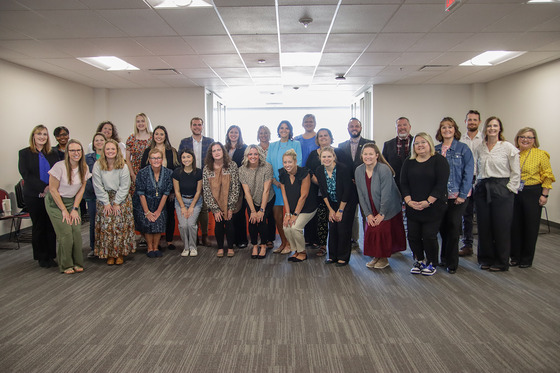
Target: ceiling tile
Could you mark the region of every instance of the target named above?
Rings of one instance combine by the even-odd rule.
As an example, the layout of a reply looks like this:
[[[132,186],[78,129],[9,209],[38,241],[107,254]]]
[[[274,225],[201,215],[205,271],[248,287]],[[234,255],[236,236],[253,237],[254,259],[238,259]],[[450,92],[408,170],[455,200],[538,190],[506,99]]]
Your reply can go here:
[[[429,33],[424,36],[408,49],[409,52],[444,52],[448,50],[461,43],[473,35],[473,33]]]
[[[234,42],[241,54],[260,53],[278,53],[279,50],[278,45],[278,40],[277,35],[232,35]]]
[[[512,12],[483,30],[485,32],[520,32],[533,29],[560,16],[560,7],[556,4],[544,4],[548,6],[538,6],[525,4],[521,4]],[[527,8],[532,7],[531,10]]]
[[[104,55],[115,56],[123,58],[127,56],[137,56],[150,55],[150,52],[144,48],[138,43],[134,39],[126,38],[93,38],[89,39],[95,46],[99,48],[100,55]],[[84,57],[90,57],[88,56],[81,56]]]
[[[192,36],[184,37],[184,40],[199,54],[215,54],[232,53],[236,53],[235,49],[229,37],[220,35],[221,36]]]
[[[84,4],[77,0],[59,0],[55,1],[33,0],[17,0],[22,6],[28,9],[37,10],[68,10],[72,9],[79,10],[88,9]]]
[[[36,39],[63,38],[71,37],[72,35],[68,35],[68,30],[50,21],[34,12],[28,11],[4,11],[0,13],[0,22],[2,26],[13,31],[19,32],[32,38]]]
[[[217,74],[219,76],[222,78],[249,78],[249,74],[248,74],[246,69],[242,68],[225,68],[221,67],[223,68],[214,68],[214,70]]]
[[[240,67],[238,68],[244,67],[240,57],[236,54],[224,54],[220,55],[216,54],[217,55],[204,55],[200,56],[204,62],[208,64],[211,68],[228,67],[233,68]]]
[[[173,68],[168,63],[158,56],[144,56],[136,57],[130,56],[126,57],[126,61],[131,64],[142,70],[169,68]]]
[[[63,38],[77,38],[100,37],[121,37],[126,35],[109,21],[96,12],[85,10],[59,10],[57,11],[39,11],[39,14],[50,22],[57,25],[66,30],[67,34]]]
[[[360,53],[324,53],[321,58],[319,66],[345,66],[350,67],[356,60],[360,55]]]
[[[214,9],[205,7],[203,8],[171,9],[158,10],[157,12],[170,27],[180,36],[218,35],[226,35],[225,30]]]
[[[217,76],[216,75],[211,69],[207,68],[201,68],[199,69],[177,69],[179,72],[188,77],[191,79],[200,78],[214,78]]]
[[[250,7],[225,7],[219,8],[219,12],[230,34],[277,34],[275,6],[264,7],[252,6]]]
[[[143,1],[133,0],[117,0],[119,1],[111,0],[78,0],[82,3],[85,4],[88,8],[97,10],[116,9],[147,9],[151,8]],[[38,1],[44,1],[40,0]]]
[[[196,54],[195,50],[182,38],[178,36],[172,37],[138,37],[134,39],[147,50],[154,54],[159,55],[175,55]]]
[[[328,40],[324,51],[337,53],[344,52],[362,52],[374,38],[374,34],[331,34]]]
[[[383,32],[428,32],[448,16],[441,4],[406,4],[401,6],[395,15],[391,19],[388,24],[384,27]]]
[[[167,56],[163,55],[165,56],[160,56],[163,60],[169,64],[172,68],[181,69],[186,68],[184,69],[194,68],[192,69],[203,68],[207,68],[207,66],[204,62],[200,56],[194,55],[172,56]]]
[[[377,34],[377,36],[369,47],[368,46],[367,52],[404,52],[410,47],[425,34],[423,33],[384,33]]]
[[[169,36],[176,35],[175,31],[154,11],[150,9],[127,9],[125,10],[102,10],[98,11],[108,22],[117,27],[129,36]]]
[[[486,28],[513,12],[521,6],[518,4],[507,5],[501,4],[467,4],[461,6],[460,11],[453,11],[443,22],[433,29],[434,32],[474,32],[482,30],[487,31]],[[495,30],[498,32],[509,31],[507,30]]]
[[[252,68],[249,68],[249,72],[253,78],[266,77],[280,77],[281,72],[279,67],[256,67]]]
[[[393,61],[400,56],[400,53],[364,53],[356,63],[357,66],[365,66],[363,65],[371,66],[388,65]]]
[[[480,52],[490,50],[508,50],[510,43],[511,45],[512,40],[523,35],[520,33],[517,34],[513,33],[478,33],[468,38],[451,49],[451,51],[467,51]],[[476,52],[473,57],[477,54]]]
[[[276,67],[280,66],[279,57],[278,53],[267,54],[267,53],[256,53],[252,54],[242,54],[242,57],[247,67]],[[258,62],[260,59],[264,59],[266,61],[265,64],[261,64]]]
[[[321,5],[317,5],[312,7],[306,6],[280,6],[278,11],[279,17],[280,33],[296,33],[309,34],[313,33],[318,34],[326,34],[328,31],[336,8],[335,6]],[[306,29],[298,20],[304,17],[313,19]]]
[[[58,50],[54,49],[46,43],[40,41],[30,40],[20,40],[18,41],[0,41],[0,46],[14,51],[22,54],[28,57],[39,58],[45,58],[72,57]]]
[[[398,5],[342,5],[339,10],[338,14],[332,30],[333,33],[373,33],[380,32],[398,9]]]
[[[322,34],[281,34],[281,50],[283,53],[306,52],[320,52],[324,43],[326,35]]]

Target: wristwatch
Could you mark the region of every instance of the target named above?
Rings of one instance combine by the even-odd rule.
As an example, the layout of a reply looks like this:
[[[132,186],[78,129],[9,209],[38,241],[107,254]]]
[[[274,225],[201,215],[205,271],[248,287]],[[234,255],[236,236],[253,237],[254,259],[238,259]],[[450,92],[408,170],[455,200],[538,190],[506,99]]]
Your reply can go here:
[[[264,212],[264,210],[265,209],[261,208],[260,207],[259,212]]]
[[[297,217],[298,215],[299,214],[294,212],[292,215]]]
[[[343,209],[339,209],[338,211],[339,213],[343,213],[345,211]]]
[[[77,207],[73,207],[73,210],[77,211],[80,209]]]

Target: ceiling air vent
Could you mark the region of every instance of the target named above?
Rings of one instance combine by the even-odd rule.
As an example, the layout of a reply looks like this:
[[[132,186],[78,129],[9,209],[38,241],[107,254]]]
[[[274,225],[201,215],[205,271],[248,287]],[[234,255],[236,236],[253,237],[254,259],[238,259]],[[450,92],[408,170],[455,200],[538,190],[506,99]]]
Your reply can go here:
[[[149,72],[154,75],[182,75],[176,69],[172,68],[157,68],[155,69],[148,69]]]
[[[428,72],[434,72],[445,71],[452,67],[450,66],[452,65],[424,65],[417,71]]]

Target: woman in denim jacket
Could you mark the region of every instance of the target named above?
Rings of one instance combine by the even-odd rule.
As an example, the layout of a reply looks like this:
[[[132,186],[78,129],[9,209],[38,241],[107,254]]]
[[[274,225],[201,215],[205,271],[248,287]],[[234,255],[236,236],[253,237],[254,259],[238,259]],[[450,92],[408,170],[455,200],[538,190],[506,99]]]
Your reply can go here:
[[[441,265],[446,267],[449,274],[454,274],[458,267],[458,246],[461,229],[461,219],[464,213],[466,207],[465,200],[471,193],[472,181],[474,170],[474,162],[472,152],[466,144],[458,141],[462,136],[457,125],[453,118],[449,117],[445,117],[441,121],[435,138],[442,143],[435,147],[436,151],[445,157],[449,164],[450,172],[447,185],[448,193],[448,198],[447,209],[440,228],[440,234],[442,238],[441,261]]]

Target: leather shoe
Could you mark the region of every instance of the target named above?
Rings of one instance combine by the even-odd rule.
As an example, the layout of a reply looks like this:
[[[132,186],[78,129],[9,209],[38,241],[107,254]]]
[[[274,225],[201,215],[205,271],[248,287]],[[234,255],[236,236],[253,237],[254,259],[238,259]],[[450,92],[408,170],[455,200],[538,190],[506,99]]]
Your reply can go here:
[[[447,272],[450,274],[454,274],[456,273],[456,269],[448,268],[447,267]]]
[[[533,265],[529,264],[521,264],[520,263],[519,268],[529,268]]]
[[[470,246],[466,245],[459,249],[458,255],[461,256],[469,256],[473,254],[473,250],[472,246]]]
[[[481,264],[480,267],[481,270],[489,270],[491,266],[489,265]]]

